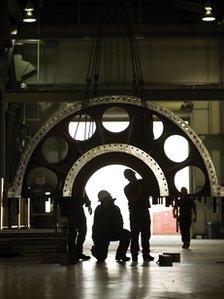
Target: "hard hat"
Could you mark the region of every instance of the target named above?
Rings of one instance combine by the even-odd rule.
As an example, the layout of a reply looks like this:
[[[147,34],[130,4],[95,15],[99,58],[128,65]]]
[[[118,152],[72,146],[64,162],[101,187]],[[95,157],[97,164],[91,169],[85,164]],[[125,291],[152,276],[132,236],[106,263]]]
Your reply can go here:
[[[109,198],[107,199],[111,198],[111,196],[109,192],[105,190],[101,190],[98,194],[98,197],[99,201],[103,200],[107,198]]]
[[[127,176],[131,176],[135,175],[135,172],[131,169],[125,169],[124,172],[125,178]]]

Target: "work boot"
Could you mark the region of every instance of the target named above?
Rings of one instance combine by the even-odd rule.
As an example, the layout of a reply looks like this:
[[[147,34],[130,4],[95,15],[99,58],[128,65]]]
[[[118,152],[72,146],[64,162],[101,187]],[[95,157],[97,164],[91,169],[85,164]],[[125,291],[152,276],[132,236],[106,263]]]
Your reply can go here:
[[[138,262],[138,257],[133,256],[135,257],[133,257],[132,255],[132,261],[131,266],[136,266]]]
[[[116,257],[116,261],[119,262],[125,262],[130,261],[130,257],[125,256],[123,257]]]
[[[80,254],[82,255],[79,255],[79,259],[84,260],[85,261],[90,259],[91,257],[84,254]]]
[[[182,248],[187,249],[189,248],[190,244],[188,243],[184,243],[182,247]]]
[[[145,262],[149,262],[155,260],[153,259],[155,258],[150,255],[146,255],[148,256],[143,256],[144,263]]]
[[[189,249],[190,245],[190,243],[185,243],[185,248],[188,249]]]

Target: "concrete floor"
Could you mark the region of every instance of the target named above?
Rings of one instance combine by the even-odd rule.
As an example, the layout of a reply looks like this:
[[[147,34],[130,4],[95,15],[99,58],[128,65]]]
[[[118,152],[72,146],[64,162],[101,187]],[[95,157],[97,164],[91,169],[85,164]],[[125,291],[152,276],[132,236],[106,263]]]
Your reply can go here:
[[[158,260],[158,254],[168,251],[181,253],[181,263],[176,263],[171,267],[159,267],[156,262],[152,262],[148,265],[143,265],[141,258],[137,266],[132,266],[129,262],[124,265],[119,264],[114,261],[114,244],[111,248],[108,259],[106,264],[97,265],[95,259],[67,267],[63,267],[58,264],[43,264],[39,258],[22,258],[0,259],[0,299],[25,299],[30,298],[34,299],[69,298],[78,299],[76,298],[88,299],[95,298],[100,299],[125,298],[201,298],[205,299],[209,298],[224,299],[224,240],[192,240],[191,250],[185,250],[179,247],[181,246],[179,236],[171,237],[165,236],[163,237],[152,237],[152,255]]]

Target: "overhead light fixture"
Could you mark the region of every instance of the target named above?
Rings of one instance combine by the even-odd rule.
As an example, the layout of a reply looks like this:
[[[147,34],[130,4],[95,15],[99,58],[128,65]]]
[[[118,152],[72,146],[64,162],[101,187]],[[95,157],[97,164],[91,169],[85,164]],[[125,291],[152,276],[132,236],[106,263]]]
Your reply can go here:
[[[202,19],[205,22],[210,22],[215,21],[215,15],[214,15],[212,7],[210,1],[206,1],[206,3],[204,7],[205,11],[203,16]]]
[[[23,22],[30,23],[36,22],[36,19],[34,15],[33,16],[34,7],[33,5],[29,0],[24,10],[25,11],[25,15],[23,19]]]

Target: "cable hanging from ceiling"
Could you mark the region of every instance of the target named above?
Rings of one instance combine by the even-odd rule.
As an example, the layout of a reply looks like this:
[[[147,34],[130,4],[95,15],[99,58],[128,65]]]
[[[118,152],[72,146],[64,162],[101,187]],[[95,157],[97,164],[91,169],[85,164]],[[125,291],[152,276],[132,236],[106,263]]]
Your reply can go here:
[[[84,121],[84,137],[89,138],[93,131],[93,122],[90,117],[86,114],[83,115],[83,110],[88,107],[90,97],[96,96],[98,91],[99,74],[100,70],[101,57],[102,43],[103,35],[104,13],[104,0],[99,0],[98,3],[97,13],[98,21],[97,19],[98,29],[96,38],[92,39],[90,54],[87,68],[86,81],[86,88],[83,101],[82,99],[82,108],[78,117],[75,131],[74,138],[76,138],[80,122]]]
[[[86,80],[86,84],[85,99],[87,99],[92,96],[96,96],[98,91],[99,74],[100,70],[101,57],[102,45],[103,36],[104,14],[104,2],[103,0],[99,0],[98,3],[98,13],[97,11],[98,19],[98,30],[96,38],[93,38],[92,41],[90,53],[87,70]]]
[[[103,30],[104,28],[105,15],[104,4],[104,0],[99,0],[98,3],[97,15],[98,19],[97,21],[98,27],[96,38],[93,38],[92,40],[88,64],[87,68],[86,81],[86,87],[84,97],[82,101],[82,111],[88,107],[88,102],[91,97],[97,96],[98,92],[98,86],[99,80],[101,59],[102,45],[104,34]],[[134,95],[140,97],[144,106],[145,101],[145,97],[143,89],[144,83],[143,75],[141,65],[138,47],[136,38],[133,32],[133,25],[132,0],[124,0],[124,11],[126,15],[126,22],[128,34],[128,41],[130,49],[131,62],[132,66],[132,84]],[[81,111],[77,122],[77,127],[75,131],[75,138],[77,133],[80,120],[85,122],[85,134],[89,135],[91,133],[93,125],[91,119],[89,120],[89,116],[85,114],[83,121],[82,118],[83,115]],[[118,40],[117,41],[117,59],[120,59],[119,53],[119,49]],[[87,128],[87,122],[89,122],[89,128]],[[120,77],[118,71],[117,75]],[[119,25],[117,23],[117,28]]]
[[[127,21],[128,35],[130,50],[132,66],[133,76],[132,80],[132,84],[134,91],[135,95],[141,98],[144,103],[144,98],[145,96],[143,91],[144,81],[143,76],[140,59],[138,47],[136,37],[133,32],[133,16],[132,11],[131,0],[127,0],[126,3],[126,11]]]
[[[98,30],[96,38],[92,40],[92,42],[89,59],[87,70],[86,81],[86,86],[85,97],[83,103],[84,108],[88,101],[91,96],[96,96],[98,92],[98,87],[100,68],[102,47],[103,37],[103,30],[105,18],[104,0],[99,0],[98,5]],[[133,32],[133,25],[132,0],[124,0],[124,11],[126,15],[126,22],[128,34],[128,39],[130,50],[132,69],[132,85],[135,95],[143,99],[145,98],[143,90],[144,82],[139,53],[137,42],[136,38]],[[117,44],[117,59],[120,59],[119,54],[119,49]],[[117,23],[117,28],[119,25]]]

